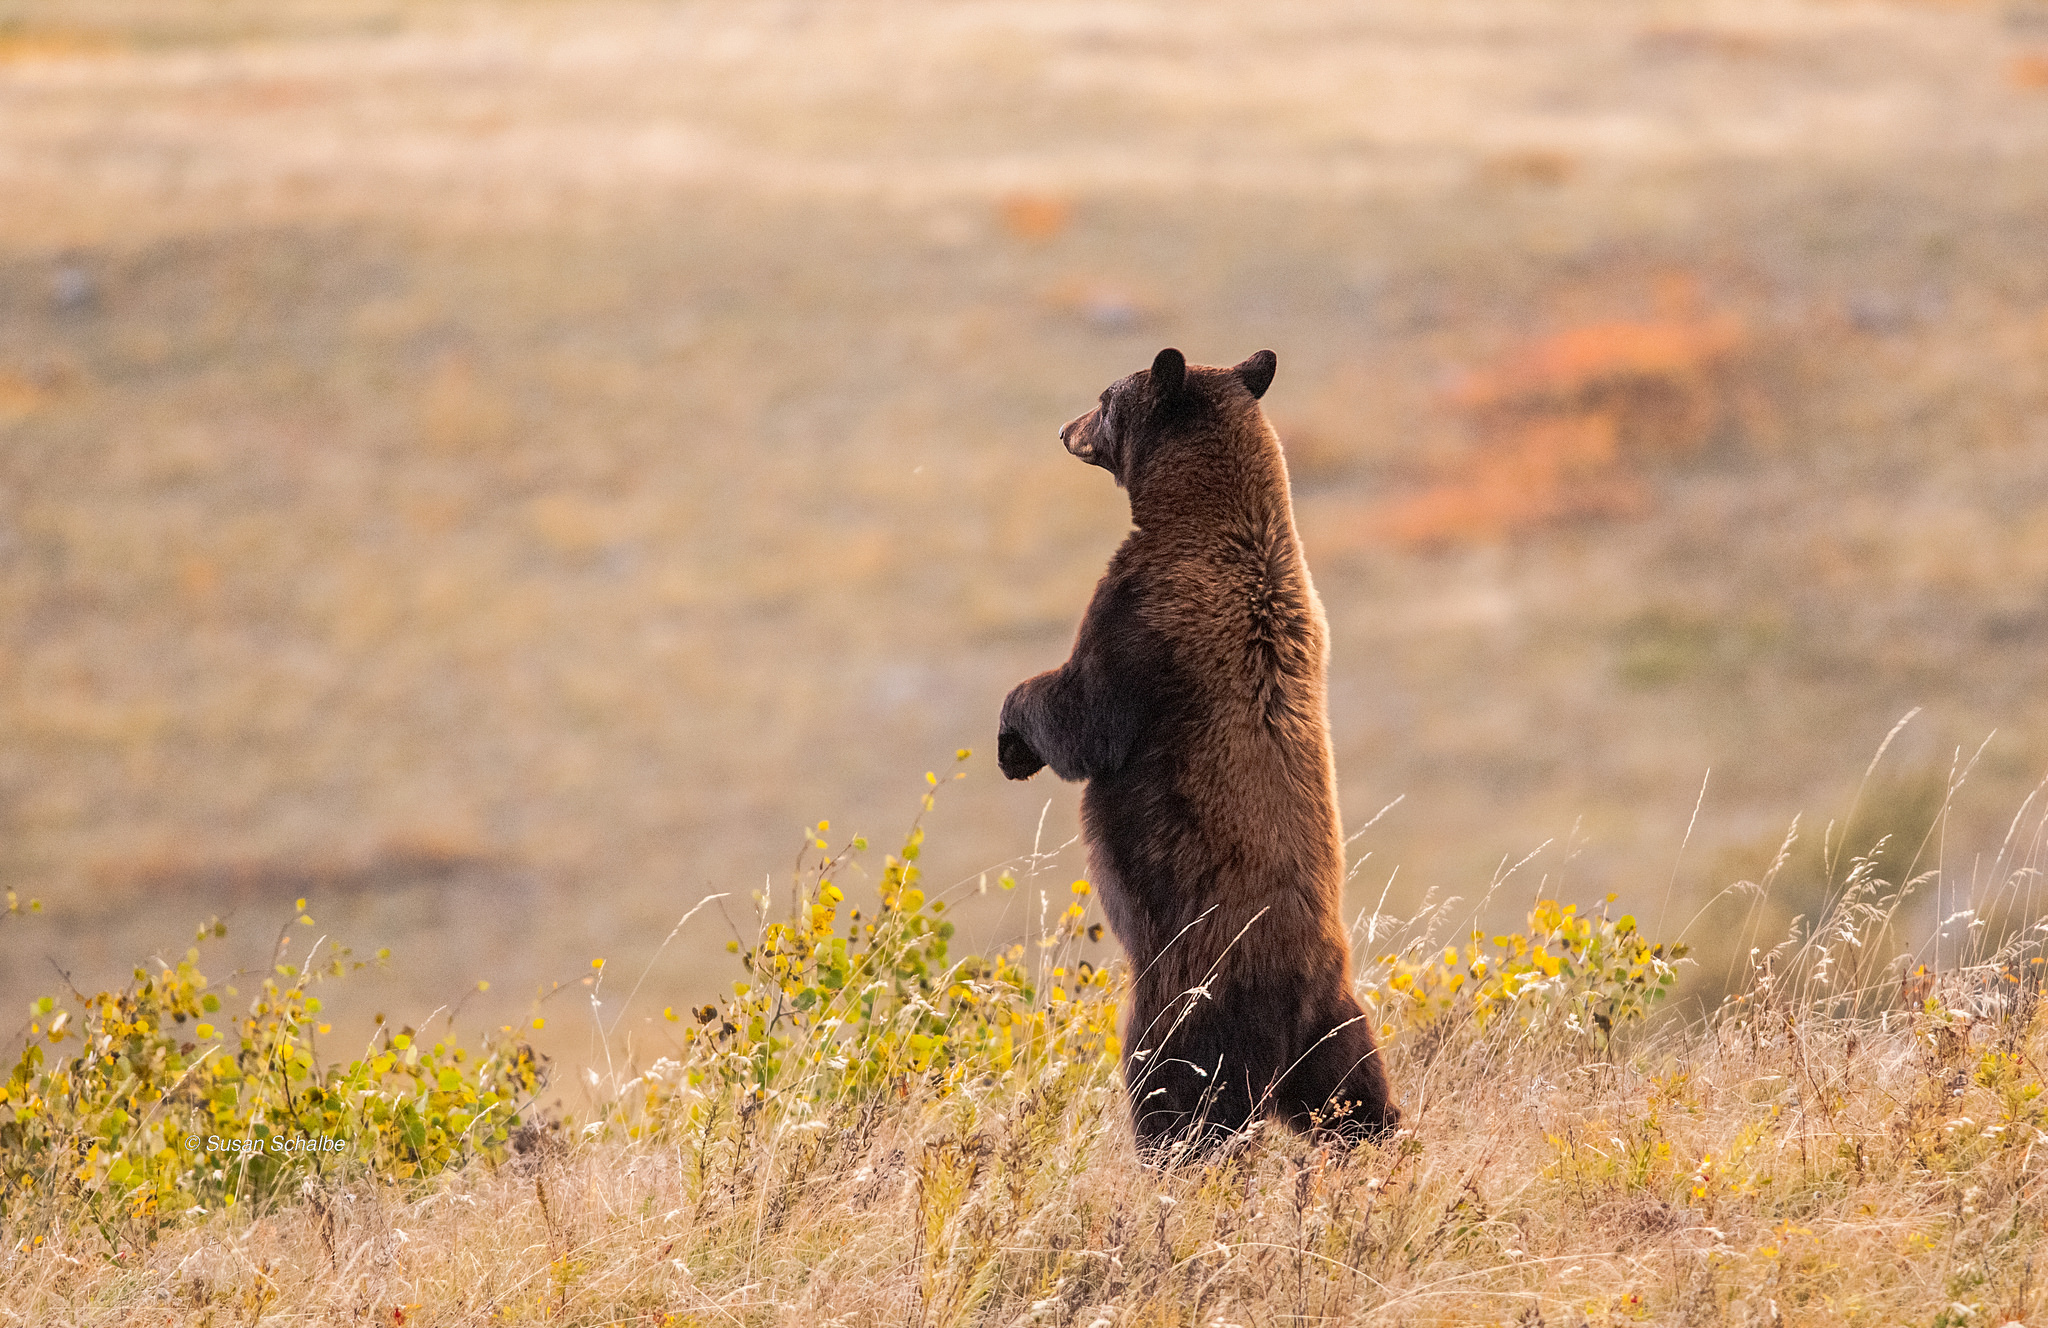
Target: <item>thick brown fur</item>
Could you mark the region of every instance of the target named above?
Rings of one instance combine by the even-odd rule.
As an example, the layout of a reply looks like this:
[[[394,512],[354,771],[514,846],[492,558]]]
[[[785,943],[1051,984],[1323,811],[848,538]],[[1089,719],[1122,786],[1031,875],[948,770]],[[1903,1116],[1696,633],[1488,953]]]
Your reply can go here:
[[[1348,933],[1341,915],[1344,869],[1326,699],[1327,630],[1295,533],[1282,448],[1258,405],[1276,366],[1267,350],[1232,368],[1191,367],[1171,349],[1102,393],[1098,406],[1060,431],[1071,454],[1111,471],[1130,497],[1134,528],[1100,580],[1067,663],[1015,687],[1002,706],[998,759],[1009,778],[1026,779],[1048,764],[1061,779],[1088,781],[1081,808],[1092,878],[1132,967],[1123,1064],[1139,1142],[1149,1149],[1215,1145],[1268,1114],[1310,1131],[1357,1138],[1386,1132],[1397,1120],[1368,1016],[1352,993]]]

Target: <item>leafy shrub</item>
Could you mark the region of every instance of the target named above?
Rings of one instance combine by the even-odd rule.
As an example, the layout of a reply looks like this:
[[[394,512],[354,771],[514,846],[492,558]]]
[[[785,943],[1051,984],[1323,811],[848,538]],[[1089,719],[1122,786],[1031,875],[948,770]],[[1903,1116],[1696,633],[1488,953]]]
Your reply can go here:
[[[36,1000],[26,1044],[0,1088],[0,1214],[17,1214],[39,1200],[74,1199],[108,1232],[131,1222],[152,1233],[167,1217],[269,1197],[311,1172],[363,1169],[398,1178],[430,1175],[473,1156],[497,1154],[519,1122],[519,1104],[537,1091],[543,1068],[529,1049],[506,1041],[475,1054],[447,1039],[429,1042],[412,1029],[381,1028],[364,1057],[322,1067],[315,1040],[328,1031],[314,987],[363,966],[344,949],[320,946],[302,963],[288,962],[288,931],[243,1016],[222,1016],[223,1000],[239,994],[231,984],[218,993],[200,968],[197,942],[176,964],[138,970],[126,991]],[[226,935],[223,923],[201,927],[195,942]],[[302,898],[295,921],[311,926]]]
[[[1453,945],[1422,959],[1391,953],[1380,959],[1381,974],[1372,983],[1386,1036],[1425,1028],[1453,1014],[1468,1015],[1483,1027],[1505,1017],[1529,1029],[1560,1028],[1604,1047],[1621,1025],[1642,1018],[1676,983],[1676,965],[1689,951],[1684,943],[1651,942],[1643,938],[1632,915],[1609,918],[1607,908],[1617,897],[1609,893],[1596,915],[1581,915],[1575,906],[1539,899],[1529,916],[1528,932],[1488,936],[1474,928],[1463,951]]]
[[[856,836],[835,852],[824,838],[830,824],[820,821],[800,858],[787,905],[761,897],[761,926],[751,947],[729,942],[745,972],[725,998],[697,1009],[681,1034],[689,1055],[644,1077],[647,1120],[627,1127],[636,1134],[686,1095],[691,1119],[702,1118],[706,1095],[736,1092],[748,1103],[790,1099],[821,1103],[922,1082],[943,1092],[966,1081],[1030,1073],[1055,1060],[1090,1064],[1117,1057],[1116,982],[1111,969],[1077,957],[1080,944],[1101,940],[1101,926],[1084,927],[1090,883],[1073,881],[1069,901],[1032,947],[1013,945],[991,955],[949,958],[954,924],[945,918],[946,900],[926,895],[918,863],[924,840],[921,811],[897,855],[887,855],[870,905],[850,908],[841,882],[858,872],[867,841]],[[928,772],[922,811],[932,809],[939,778]],[[1012,890],[1016,880],[1006,872],[997,883]]]

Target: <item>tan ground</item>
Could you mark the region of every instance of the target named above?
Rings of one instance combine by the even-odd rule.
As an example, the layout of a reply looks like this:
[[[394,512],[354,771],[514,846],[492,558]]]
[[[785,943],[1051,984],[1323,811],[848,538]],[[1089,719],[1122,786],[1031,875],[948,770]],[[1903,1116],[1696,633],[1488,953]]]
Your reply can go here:
[[[405,964],[361,1003],[425,1010],[490,977],[492,1019],[601,954],[636,967],[690,902],[785,871],[801,823],[823,817],[885,837],[909,820],[923,770],[982,749],[933,824],[932,878],[958,879],[1030,847],[1070,837],[1072,789],[1004,786],[993,770],[991,720],[1008,684],[1055,661],[1123,521],[1120,494],[1058,452],[1052,430],[1164,343],[1213,363],[1273,345],[1283,366],[1269,405],[1291,447],[1305,531],[1335,635],[1333,718],[1350,821],[1405,798],[1363,841],[1359,900],[1479,893],[1504,857],[1568,896],[1609,889],[1673,931],[1715,887],[1759,870],[1796,812],[1818,841],[1892,723],[1915,706],[1857,835],[1922,834],[1931,788],[1996,729],[1939,845],[1963,879],[2048,764],[2048,9],[2036,4],[951,4],[943,6],[0,2],[0,882],[48,900],[48,921],[6,933],[0,1010],[54,981],[45,954],[93,984],[218,909],[253,943],[308,892],[322,921]],[[1599,513],[1440,544],[1389,541],[1385,505],[1494,463],[1460,385],[1561,329],[1719,316],[1738,320],[1743,349],[1707,388],[1726,418],[1683,455],[1627,452]],[[651,980],[680,1000],[726,978],[715,929],[679,940]]]

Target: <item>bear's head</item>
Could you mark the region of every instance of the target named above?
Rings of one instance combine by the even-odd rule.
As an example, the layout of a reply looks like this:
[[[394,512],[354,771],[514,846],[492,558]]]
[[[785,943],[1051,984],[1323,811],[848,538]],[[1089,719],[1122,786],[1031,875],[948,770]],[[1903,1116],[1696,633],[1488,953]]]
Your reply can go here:
[[[1073,456],[1108,470],[1134,498],[1150,463],[1159,459],[1165,443],[1195,436],[1228,436],[1238,432],[1233,426],[1247,414],[1256,415],[1258,402],[1274,378],[1278,359],[1271,350],[1261,350],[1229,369],[1188,365],[1179,349],[1167,348],[1158,353],[1151,367],[1126,376],[1103,390],[1096,407],[1062,427],[1059,439]]]

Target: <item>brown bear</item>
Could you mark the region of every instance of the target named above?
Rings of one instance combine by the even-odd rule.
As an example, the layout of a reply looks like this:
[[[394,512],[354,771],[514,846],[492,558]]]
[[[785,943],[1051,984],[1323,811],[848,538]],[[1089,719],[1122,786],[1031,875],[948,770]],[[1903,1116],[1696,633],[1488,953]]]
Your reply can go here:
[[[1113,384],[1059,435],[1070,454],[1108,470],[1128,493],[1134,527],[1097,586],[1066,664],[1017,685],[1001,708],[998,761],[1008,778],[1026,779],[1048,764],[1061,779],[1087,781],[1081,809],[1091,877],[1132,968],[1123,1066],[1139,1143],[1150,1152],[1186,1143],[1201,1152],[1270,1114],[1308,1131],[1352,1138],[1380,1135],[1398,1120],[1367,1014],[1352,991],[1348,932],[1340,913],[1344,870],[1326,700],[1326,622],[1297,540],[1281,448],[1258,403],[1275,375],[1276,356],[1263,350],[1233,368],[1189,366],[1178,350],[1162,350],[1150,367]]]

